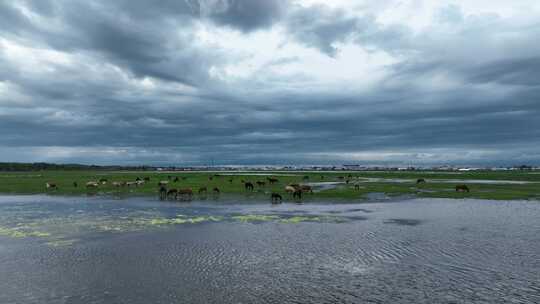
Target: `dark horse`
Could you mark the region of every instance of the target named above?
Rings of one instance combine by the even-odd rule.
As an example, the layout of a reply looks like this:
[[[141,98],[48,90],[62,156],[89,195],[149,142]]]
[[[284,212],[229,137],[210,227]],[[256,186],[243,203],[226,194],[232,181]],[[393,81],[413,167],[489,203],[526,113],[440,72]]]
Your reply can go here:
[[[250,182],[245,182],[244,187],[245,185],[245,190],[252,191],[253,191],[254,187],[254,185]]]
[[[209,192],[207,190],[207,187],[200,187],[198,191],[199,194],[205,193]]]
[[[302,190],[297,188],[293,193],[293,199],[298,198],[296,199],[301,200],[302,198],[302,192],[303,192]]]
[[[220,193],[220,189],[216,187],[214,187],[212,191],[214,195],[219,195]]]
[[[418,180],[417,178],[416,184],[425,183],[426,183],[425,179],[421,178],[419,178]]]
[[[178,196],[178,190],[176,189],[171,189],[167,191],[166,197],[168,198],[172,197],[176,200]]]
[[[470,190],[468,186],[466,185],[457,185],[455,188],[456,192],[470,192]]]
[[[271,197],[272,204],[278,204],[282,202],[282,196],[279,194],[277,193],[273,193],[272,192]]]
[[[165,200],[167,197],[167,191],[166,187],[162,186],[160,186],[159,192],[159,196],[160,200]]]
[[[266,183],[261,181],[257,181],[256,184],[260,187],[266,186],[265,185]]]

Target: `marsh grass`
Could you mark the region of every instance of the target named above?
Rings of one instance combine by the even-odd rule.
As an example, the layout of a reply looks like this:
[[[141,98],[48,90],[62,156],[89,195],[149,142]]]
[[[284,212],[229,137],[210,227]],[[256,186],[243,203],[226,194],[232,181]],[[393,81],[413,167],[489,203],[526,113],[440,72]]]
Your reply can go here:
[[[383,193],[390,197],[409,195],[421,197],[448,198],[470,198],[504,200],[521,199],[540,199],[540,174],[532,174],[526,171],[506,172],[480,171],[459,173],[455,172],[434,173],[428,172],[333,172],[316,173],[288,172],[291,176],[276,176],[280,183],[269,185],[265,176],[241,175],[221,175],[209,172],[195,172],[191,173],[173,172],[119,172],[97,171],[41,171],[39,172],[0,172],[0,193],[9,194],[39,194],[46,193],[52,195],[105,195],[123,197],[133,195],[158,196],[157,182],[164,180],[170,181],[168,188],[192,188],[195,194],[200,187],[208,187],[208,194],[199,196],[196,193],[195,198],[217,198],[210,191],[215,187],[220,188],[221,196],[234,195],[246,197],[253,199],[267,199],[272,192],[280,193],[288,200],[293,199],[284,192],[284,186],[291,183],[330,182],[346,180],[351,175],[349,184],[342,183],[330,189],[320,190],[315,189],[315,193],[303,195],[303,200],[332,199],[362,200],[370,193]],[[470,193],[455,193],[455,185],[465,183],[461,180],[487,180],[500,181],[507,180],[533,182],[529,184],[490,184],[466,183],[472,189]],[[114,187],[111,182],[133,181],[137,178],[149,177],[150,181],[139,187]],[[255,186],[254,192],[245,190],[241,180],[253,182],[262,181],[267,182],[264,187]],[[95,189],[89,189],[84,186],[89,181],[97,181],[102,178],[108,179],[108,183]],[[369,182],[358,178],[369,178],[400,179],[411,180],[406,182],[385,181]],[[45,182],[52,182],[58,185],[58,190],[45,189]],[[425,178],[428,183],[416,185],[417,178]],[[450,180],[446,182],[430,182],[433,180]],[[73,187],[73,182],[77,182],[78,187]],[[360,189],[355,189],[354,184],[358,184]],[[175,177],[179,178],[178,182],[173,182]],[[306,175],[310,179],[303,179]],[[233,182],[228,182],[231,177]]]

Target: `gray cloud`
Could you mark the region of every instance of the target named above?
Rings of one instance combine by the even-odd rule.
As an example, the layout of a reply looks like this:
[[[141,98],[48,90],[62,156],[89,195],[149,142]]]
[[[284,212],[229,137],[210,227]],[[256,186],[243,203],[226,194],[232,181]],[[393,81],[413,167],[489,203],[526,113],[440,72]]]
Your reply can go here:
[[[206,3],[203,1],[201,6],[202,8],[201,12],[218,24],[228,26],[244,32],[250,32],[258,29],[270,27],[279,20],[284,14],[290,0],[219,0],[217,1],[210,1]]]
[[[525,26],[495,16],[467,16],[457,7],[444,8],[433,22],[453,27],[453,33],[442,37],[434,32],[415,32],[403,25],[381,25],[373,15],[356,16],[344,9],[333,9],[323,6],[303,7],[284,1],[166,1],[157,6],[145,1],[21,1],[0,3],[0,38],[48,51],[58,51],[72,56],[69,64],[54,61],[29,71],[10,59],[10,49],[0,47],[0,154],[4,160],[35,161],[62,161],[96,163],[148,163],[201,164],[213,159],[217,164],[250,163],[336,163],[352,161],[379,163],[417,163],[466,162],[485,163],[540,162],[540,155],[534,152],[540,146],[540,108],[539,27],[533,24]],[[265,31],[278,23],[294,41],[340,60],[337,44],[354,44],[371,52],[382,52],[401,58],[398,62],[385,67],[387,73],[381,81],[360,93],[343,91],[335,87],[322,88],[294,86],[294,79],[275,83],[246,79],[230,82],[210,76],[210,69],[235,63],[239,56],[218,48],[204,47],[196,43],[196,26],[201,25],[235,31],[246,37],[256,30]],[[260,71],[302,62],[300,54],[270,60]],[[24,9],[39,17],[30,18]]]

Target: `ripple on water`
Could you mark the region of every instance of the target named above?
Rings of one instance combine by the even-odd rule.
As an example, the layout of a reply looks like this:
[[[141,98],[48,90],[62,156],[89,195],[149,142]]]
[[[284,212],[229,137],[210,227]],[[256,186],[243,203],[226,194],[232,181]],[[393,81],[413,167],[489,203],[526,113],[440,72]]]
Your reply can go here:
[[[213,206],[193,204],[189,207],[173,208],[169,205],[149,208],[141,203],[125,201],[120,209],[117,202],[102,202],[99,210],[81,203],[66,214],[64,208],[51,208],[41,223],[25,210],[0,210],[0,217],[13,223],[27,220],[28,227],[35,229],[42,227],[54,235],[64,233],[63,227],[79,237],[56,238],[57,246],[21,239],[15,239],[0,243],[0,273],[10,280],[0,280],[0,303],[195,303],[370,303],[443,303],[447,302],[502,303],[539,303],[540,243],[538,238],[540,206],[527,202],[498,203],[481,201],[410,200],[405,203],[371,203],[355,209],[348,205],[314,205],[269,207],[267,203],[251,206]],[[99,232],[99,225],[136,228],[119,233]],[[9,219],[6,214],[18,215],[17,221]]]

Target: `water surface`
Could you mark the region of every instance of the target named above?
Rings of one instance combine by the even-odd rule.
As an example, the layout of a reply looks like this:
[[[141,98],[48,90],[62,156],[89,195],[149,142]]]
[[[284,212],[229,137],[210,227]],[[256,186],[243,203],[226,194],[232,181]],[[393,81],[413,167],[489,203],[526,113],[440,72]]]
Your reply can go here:
[[[161,202],[146,198],[116,200],[100,198],[65,198],[41,196],[0,196],[0,303],[540,303],[540,203],[532,201],[501,202],[474,200],[421,199],[401,201],[354,204],[336,204],[332,203],[271,205],[266,202],[209,201],[184,204]]]

